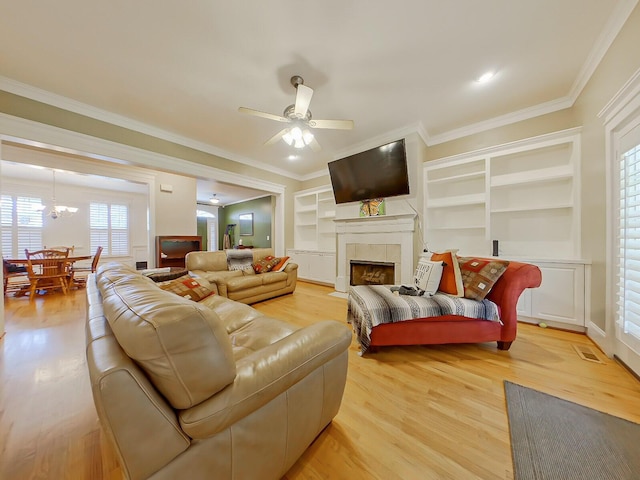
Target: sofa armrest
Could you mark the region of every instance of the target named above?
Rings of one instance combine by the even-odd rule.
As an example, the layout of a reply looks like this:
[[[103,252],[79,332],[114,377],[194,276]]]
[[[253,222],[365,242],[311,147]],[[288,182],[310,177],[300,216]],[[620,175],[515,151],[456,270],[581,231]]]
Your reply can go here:
[[[224,429],[262,407],[312,372],[347,350],[351,342],[351,330],[345,325],[336,321],[324,321],[295,331],[290,335],[242,359],[237,365],[237,374],[233,383],[207,400],[179,414],[180,423],[185,432],[192,438],[206,438]]]
[[[520,296],[526,288],[536,288],[540,286],[542,279],[541,271],[537,266],[530,264],[519,262],[511,261],[507,269],[493,287],[486,298],[497,304],[500,308],[502,321],[504,325],[501,341],[508,342],[515,340],[517,328],[517,303]]]
[[[182,432],[175,412],[153,386],[141,370],[122,350],[112,335],[106,335],[91,342],[87,347],[87,362],[96,409],[106,436],[110,438],[127,478],[138,479],[146,478],[173,460],[190,446],[190,439]],[[149,449],[148,438],[153,438],[155,448]]]

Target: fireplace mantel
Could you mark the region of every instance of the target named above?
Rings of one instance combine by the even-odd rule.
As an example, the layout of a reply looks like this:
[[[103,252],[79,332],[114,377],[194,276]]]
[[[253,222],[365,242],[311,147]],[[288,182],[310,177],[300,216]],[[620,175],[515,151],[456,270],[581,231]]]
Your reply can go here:
[[[337,267],[336,290],[346,292],[350,283],[350,274],[349,259],[347,253],[347,244],[371,246],[370,250],[375,250],[374,246],[391,245],[397,245],[400,249],[400,255],[396,270],[396,277],[397,283],[410,284],[414,269],[413,260],[414,253],[413,236],[415,229],[415,214],[410,212],[405,214],[351,218],[334,220],[336,225],[337,243]],[[358,258],[362,260],[385,260],[378,258]]]

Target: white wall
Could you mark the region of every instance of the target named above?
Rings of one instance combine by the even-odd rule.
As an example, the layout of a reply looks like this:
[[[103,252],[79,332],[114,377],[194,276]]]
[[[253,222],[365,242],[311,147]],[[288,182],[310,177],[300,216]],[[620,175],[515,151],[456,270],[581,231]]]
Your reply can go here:
[[[155,227],[156,235],[197,235],[196,200],[196,179],[157,171],[156,177],[155,212]],[[161,186],[171,188],[171,192],[161,191]]]

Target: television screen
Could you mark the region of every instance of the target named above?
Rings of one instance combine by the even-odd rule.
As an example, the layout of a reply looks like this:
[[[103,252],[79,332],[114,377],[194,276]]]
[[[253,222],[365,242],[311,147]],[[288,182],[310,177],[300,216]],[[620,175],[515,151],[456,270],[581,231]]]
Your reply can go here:
[[[404,138],[397,141],[363,152],[331,162],[328,164],[335,200],[338,204],[377,198],[386,198],[410,193],[409,188],[408,173]]]

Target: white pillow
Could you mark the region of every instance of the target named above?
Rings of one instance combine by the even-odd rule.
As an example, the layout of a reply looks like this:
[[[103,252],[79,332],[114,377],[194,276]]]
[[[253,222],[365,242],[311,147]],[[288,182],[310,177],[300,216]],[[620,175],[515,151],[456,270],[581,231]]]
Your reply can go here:
[[[443,261],[431,261],[422,256],[418,262],[414,276],[414,286],[419,290],[424,292],[423,295],[434,295],[438,289],[443,271]]]

